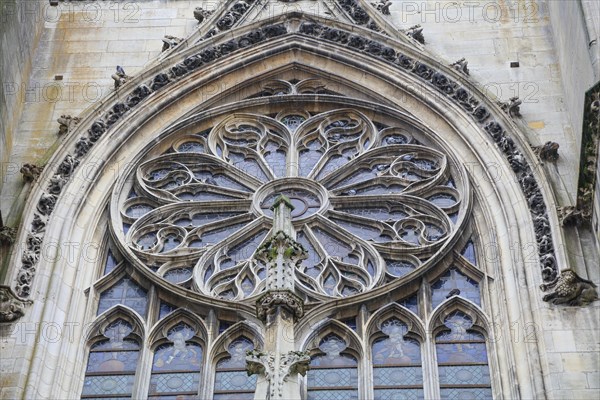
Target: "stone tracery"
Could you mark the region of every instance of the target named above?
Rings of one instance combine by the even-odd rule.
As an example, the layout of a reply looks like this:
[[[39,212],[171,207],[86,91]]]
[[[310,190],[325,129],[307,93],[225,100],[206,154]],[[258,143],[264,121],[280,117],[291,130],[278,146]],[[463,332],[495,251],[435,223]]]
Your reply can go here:
[[[251,259],[268,235],[272,213],[270,208],[276,194],[286,194],[295,208],[292,215],[299,242],[309,251],[311,259],[296,266],[297,292],[311,301],[333,297],[345,297],[365,292],[417,269],[442,248],[456,230],[455,222],[464,199],[454,180],[461,177],[442,152],[420,144],[427,136],[415,139],[415,128],[385,126],[352,109],[336,109],[323,112],[280,113],[275,117],[257,114],[237,114],[196,135],[174,138],[171,151],[144,161],[135,172],[134,184],[128,189],[116,188],[131,193],[123,200],[120,211],[127,246],[146,264],[168,280],[207,294],[229,300],[238,300],[258,295],[264,290],[265,266]]]

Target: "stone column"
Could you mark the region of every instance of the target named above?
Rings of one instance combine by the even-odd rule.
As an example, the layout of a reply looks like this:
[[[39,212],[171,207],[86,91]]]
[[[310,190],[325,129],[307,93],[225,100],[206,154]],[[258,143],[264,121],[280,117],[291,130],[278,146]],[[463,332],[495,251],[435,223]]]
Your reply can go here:
[[[257,261],[266,264],[267,273],[266,292],[256,301],[257,316],[266,324],[265,350],[255,350],[249,353],[247,359],[247,368],[250,375],[259,374],[255,400],[270,399],[300,400],[300,387],[298,381],[298,374],[305,376],[311,358],[305,353],[296,351],[294,337],[294,324],[297,319],[302,317],[304,312],[304,301],[294,293],[294,273],[296,265],[306,258],[306,251],[301,244],[295,241],[295,233],[291,219],[291,212],[294,207],[286,196],[280,195],[274,202],[273,232],[271,238],[256,254]]]

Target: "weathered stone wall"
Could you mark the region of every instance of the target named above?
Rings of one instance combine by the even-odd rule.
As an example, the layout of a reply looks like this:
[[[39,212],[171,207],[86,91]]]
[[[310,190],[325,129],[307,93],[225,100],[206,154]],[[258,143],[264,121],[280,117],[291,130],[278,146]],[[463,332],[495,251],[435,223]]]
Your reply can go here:
[[[204,3],[196,1],[164,1],[97,2],[93,1],[60,2],[58,7],[50,7],[47,1],[37,8],[30,18],[37,18],[43,25],[40,41],[35,53],[25,54],[28,42],[12,39],[7,47],[3,44],[3,64],[12,75],[28,62],[33,64],[31,70],[23,71],[23,75],[29,78],[27,96],[12,99],[14,109],[18,104],[24,112],[2,120],[14,125],[14,135],[9,135],[8,139],[18,138],[12,146],[9,160],[5,165],[5,174],[0,207],[7,223],[13,226],[19,225],[20,208],[26,195],[19,170],[24,163],[43,165],[52,148],[60,143],[57,119],[62,115],[77,115],[86,108],[95,106],[114,87],[111,77],[117,65],[123,66],[127,74],[134,75],[148,62],[160,54],[163,45],[162,38],[166,35],[184,37],[198,25],[193,16],[193,8]],[[25,37],[31,36],[30,22],[23,21],[15,26],[24,32]],[[24,48],[18,57],[10,49],[15,47]],[[204,8],[210,8],[217,5],[213,2]]]
[[[41,0],[4,0],[0,6],[0,82],[0,192],[3,186],[5,175],[14,172],[9,163],[12,148],[17,138],[18,123],[27,94],[28,82],[40,33],[44,25],[42,16],[43,6],[49,2]]]

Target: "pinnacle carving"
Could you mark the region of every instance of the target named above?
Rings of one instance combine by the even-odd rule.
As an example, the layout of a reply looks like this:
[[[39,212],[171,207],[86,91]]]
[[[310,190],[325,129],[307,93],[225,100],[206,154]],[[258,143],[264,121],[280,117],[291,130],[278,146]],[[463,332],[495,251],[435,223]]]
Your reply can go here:
[[[257,300],[257,316],[264,320],[270,315],[274,314],[278,307],[286,309],[295,319],[303,316],[303,300],[294,294],[294,272],[296,268],[307,256],[307,252],[300,243],[296,242],[293,236],[295,235],[291,219],[291,212],[295,208],[286,196],[280,195],[275,201],[272,207],[274,212],[273,223],[273,235],[257,252],[256,257],[257,261],[264,264],[267,270],[266,287],[266,293]]]

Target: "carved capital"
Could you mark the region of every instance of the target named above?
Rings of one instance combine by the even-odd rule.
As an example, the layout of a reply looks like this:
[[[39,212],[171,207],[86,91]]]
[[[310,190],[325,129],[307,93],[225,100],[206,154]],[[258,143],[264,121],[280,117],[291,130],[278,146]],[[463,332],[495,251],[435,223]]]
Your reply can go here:
[[[554,281],[547,284],[543,284],[539,287],[545,291],[553,288],[553,292],[544,296],[542,300],[557,305],[582,306],[589,304],[598,299],[597,286],[592,282],[582,278],[572,269],[564,269]]]
[[[294,319],[300,319],[304,314],[304,304],[303,300],[292,292],[287,290],[276,291],[272,290],[266,293],[258,299],[256,303],[257,315],[261,320],[266,321],[268,316],[274,314],[279,306],[290,312]]]
[[[249,376],[256,374],[265,376],[269,383],[269,399],[283,399],[284,392],[283,388],[284,384],[289,376],[297,374],[304,376],[309,369],[310,357],[308,352],[292,351],[284,354],[280,354],[278,359],[274,352],[264,352],[257,350],[252,350],[247,353],[246,361],[247,363],[247,372]]]
[[[31,304],[31,301],[21,299],[14,293],[10,287],[1,285],[0,288],[0,323],[10,323],[16,321],[24,315],[24,310],[26,306]]]

